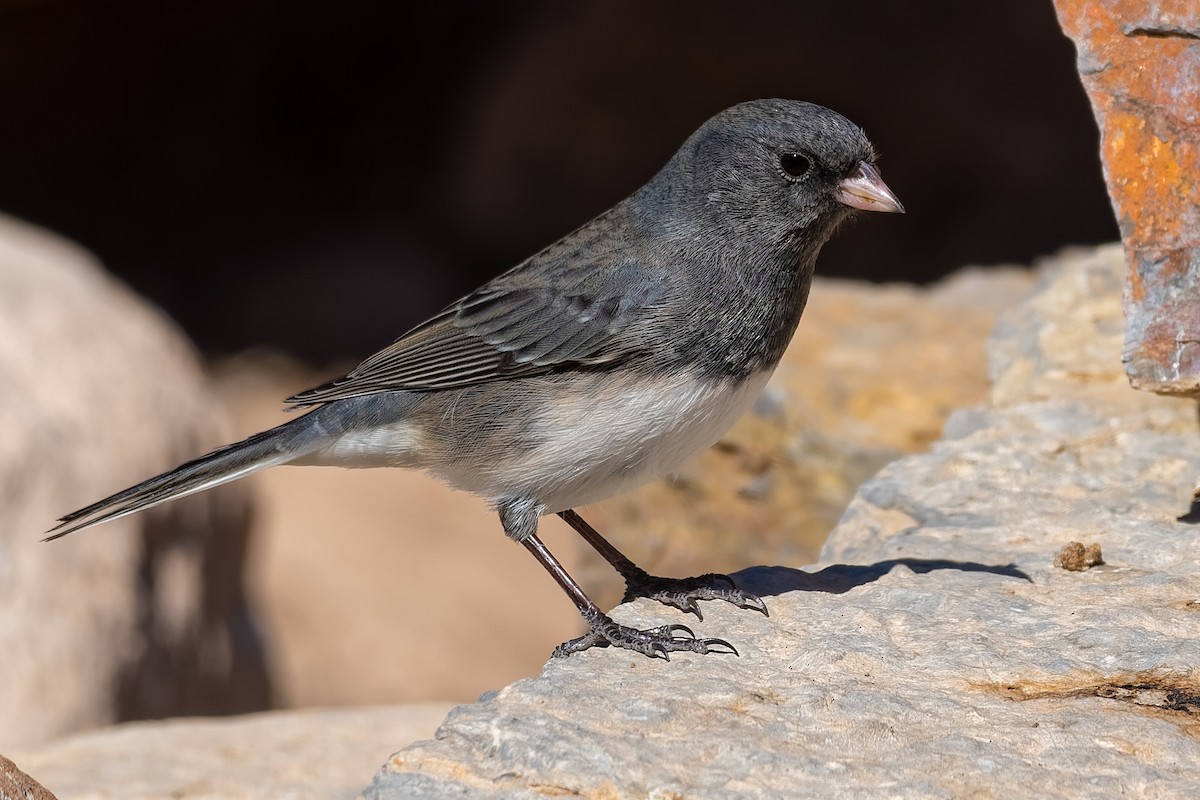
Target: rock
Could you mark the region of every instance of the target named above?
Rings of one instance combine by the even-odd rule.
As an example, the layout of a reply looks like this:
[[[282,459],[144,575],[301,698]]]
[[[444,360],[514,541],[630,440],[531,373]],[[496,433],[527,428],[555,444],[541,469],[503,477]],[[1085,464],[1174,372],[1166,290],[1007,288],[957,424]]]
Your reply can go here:
[[[1195,430],[1196,418],[1192,404],[1167,402],[1146,393],[1128,391],[1128,380],[1120,366],[1124,328],[1121,300],[1124,266],[1123,252],[1117,244],[1098,248],[1068,250],[1042,266],[1038,288],[1029,301],[1002,314],[989,347],[989,369],[993,382],[991,400],[998,407],[1065,397],[1077,398],[1099,412],[1121,417],[1123,426],[1189,433]]]
[[[1192,0],[1171,0],[1149,4],[1136,0],[1055,0],[1060,23],[1077,48],[1079,71],[1101,129],[1105,175],[1127,253],[1128,281],[1125,303],[1128,326],[1124,356],[1126,370],[1135,387],[1163,393],[1194,394],[1200,392],[1200,252],[1200,41],[1200,6]]]
[[[950,411],[986,400],[989,386],[985,344],[1001,310],[1016,304],[1030,289],[1034,279],[1026,269],[966,269],[929,288],[895,284],[882,286],[835,280],[818,280],[796,336],[760,401],[716,447],[698,457],[671,480],[657,482],[629,495],[613,498],[585,511],[585,516],[643,567],[658,574],[687,575],[740,569],[751,563],[810,563],[859,486],[882,467],[905,453],[922,450],[938,437]],[[616,573],[589,550],[583,582],[604,608],[613,605],[624,592]]]
[[[286,798],[290,800],[327,800],[352,797],[396,743],[430,736],[449,708],[445,703],[407,706],[261,713],[226,719],[185,719],[131,723],[74,736],[16,754],[20,763],[64,798],[87,798],[91,800],[246,800],[253,798]]]
[[[0,755],[0,800],[56,800],[53,794],[23,772],[10,760]]]
[[[189,346],[169,322],[106,275],[90,256],[60,239],[0,216],[0,431],[0,595],[0,748],[36,742],[120,719],[204,710],[210,713],[262,707],[267,691],[258,642],[248,618],[241,583],[248,508],[244,494],[236,489],[174,505],[47,545],[38,540],[56,517],[148,476],[220,440],[224,427]]]
[[[1083,571],[1092,567],[1104,564],[1101,547],[1096,543],[1085,545],[1080,542],[1073,541],[1064,546],[1055,557],[1054,562],[1055,566],[1068,571]]]
[[[369,800],[416,797],[531,798],[555,794],[614,797],[965,797],[1193,797],[1200,793],[1200,641],[1193,635],[1200,603],[1200,530],[1184,521],[1200,466],[1195,402],[1122,390],[1137,401],[1121,402],[1116,387],[1091,381],[1115,368],[1106,349],[1088,347],[1086,335],[1048,335],[1081,320],[1079,309],[1051,301],[1070,284],[1091,308],[1116,306],[1120,282],[1097,279],[1111,249],[1045,264],[1040,291],[1010,316],[992,346],[1006,402],[957,412],[930,451],[896,460],[861,488],[813,567],[755,567],[734,576],[741,585],[765,596],[771,618],[708,602],[703,622],[688,621],[699,635],[728,638],[742,657],[674,655],[668,664],[608,648],[549,662],[542,673],[452,712],[433,739],[396,752],[363,794]],[[1072,573],[1053,566],[1054,554],[1072,541],[1102,545],[1106,564]],[[643,626],[685,621],[680,613],[644,600],[618,608],[618,621]],[[1078,368],[1064,375],[1041,376],[1051,355]],[[1020,395],[1015,386],[1048,387],[1054,396]],[[1086,346],[1057,352],[1072,340]]]

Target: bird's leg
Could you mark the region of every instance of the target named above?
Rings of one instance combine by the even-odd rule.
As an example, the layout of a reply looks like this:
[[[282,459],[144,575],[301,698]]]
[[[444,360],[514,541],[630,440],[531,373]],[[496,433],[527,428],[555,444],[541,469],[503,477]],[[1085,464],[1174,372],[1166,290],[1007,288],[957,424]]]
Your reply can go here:
[[[688,578],[676,579],[652,576],[636,565],[609,542],[574,510],[565,510],[558,514],[609,562],[625,580],[626,590],[622,603],[640,597],[646,597],[694,614],[702,620],[702,616],[697,600],[724,600],[740,607],[753,609],[769,615],[766,607],[761,598],[737,588],[729,575],[714,573]]]
[[[736,649],[725,640],[712,638],[704,639],[697,638],[691,629],[683,625],[673,624],[642,630],[618,624],[605,614],[585,593],[536,535],[537,514],[528,513],[530,509],[519,504],[500,506],[501,520],[509,536],[521,542],[551,575],[576,606],[590,628],[586,634],[557,646],[551,656],[561,657],[593,647],[610,645],[632,650],[650,657],[660,657],[669,661],[669,652],[688,651],[703,654],[729,652],[737,655]]]

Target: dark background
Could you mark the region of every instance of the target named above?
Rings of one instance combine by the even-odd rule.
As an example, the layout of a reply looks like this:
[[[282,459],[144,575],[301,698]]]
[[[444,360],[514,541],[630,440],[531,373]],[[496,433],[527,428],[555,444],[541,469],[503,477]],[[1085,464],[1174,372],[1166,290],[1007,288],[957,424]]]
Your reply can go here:
[[[198,4],[123,0],[0,0],[0,210],[56,230],[93,250],[111,270],[168,310],[211,353],[272,344],[314,360],[366,354],[449,301],[609,206],[646,180],[705,117],[737,101],[766,96],[802,98],[833,107],[865,127],[883,154],[880,171],[908,208],[907,216],[862,220],[828,247],[819,267],[824,275],[928,282],[964,264],[1024,263],[1067,244],[1112,241],[1118,235],[1101,179],[1096,128],[1074,70],[1072,47],[1057,26],[1050,0],[987,4],[960,2],[709,2],[690,0],[420,4],[375,1],[215,0]]]

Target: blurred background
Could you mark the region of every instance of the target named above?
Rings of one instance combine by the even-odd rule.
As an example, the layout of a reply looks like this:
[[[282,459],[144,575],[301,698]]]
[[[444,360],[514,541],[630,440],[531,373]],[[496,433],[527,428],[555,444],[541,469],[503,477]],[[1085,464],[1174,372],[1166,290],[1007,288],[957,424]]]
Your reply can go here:
[[[1070,244],[1091,244],[1118,238],[1100,170],[1097,129],[1049,0],[969,5],[958,0],[722,3],[709,0],[439,3],[416,7],[381,0],[0,0],[0,212],[48,229],[94,253],[110,272],[167,313],[201,350],[215,400],[178,382],[168,400],[166,362],[136,361],[129,380],[146,382],[148,416],[129,404],[121,432],[111,424],[115,400],[96,388],[126,381],[100,368],[93,388],[67,389],[85,368],[79,347],[107,342],[107,350],[132,353],[104,324],[66,343],[74,359],[43,357],[33,379],[52,400],[31,402],[44,411],[63,459],[82,448],[74,428],[64,437],[58,399],[79,397],[81,427],[109,432],[119,443],[98,445],[94,459],[72,467],[96,484],[60,481],[56,468],[37,486],[69,484],[4,533],[25,542],[51,518],[223,440],[282,421],[280,398],[331,377],[481,282],[548,244],[643,184],[706,117],[739,101],[770,96],[807,99],[836,109],[862,125],[882,152],[881,173],[909,210],[905,217],[861,221],[826,246],[818,273],[873,282],[930,282],[966,265],[1025,264]],[[126,647],[121,698],[83,719],[46,724],[43,736],[119,718],[434,699],[465,700],[537,670],[556,643],[577,633],[576,610],[526,554],[506,540],[484,504],[402,471],[271,470],[246,482],[254,512],[231,511],[240,532],[203,540],[226,543],[209,551],[195,581],[231,656],[198,637],[152,661]],[[836,467],[817,535],[785,550],[737,550],[707,557],[692,544],[661,545],[646,532],[655,516],[615,504],[605,530],[650,568],[734,570],[755,563],[807,563],[856,484],[900,451],[925,446],[957,402],[942,399],[911,441],[847,455],[836,437],[821,439],[851,405],[826,384],[796,379],[827,394],[829,427],[804,439]],[[145,566],[155,538],[181,529],[175,520],[141,530],[142,541],[117,531],[120,523],[36,551],[52,584],[63,574],[61,560],[76,553],[84,575],[92,564],[89,548],[140,541],[141,634],[152,640],[143,606],[164,586],[181,585]],[[896,398],[902,381],[935,386],[945,372],[889,377],[860,355],[897,342],[896,327],[878,327],[841,363],[839,377],[860,368],[888,385],[860,395],[867,413],[890,407],[910,421],[921,415]],[[711,457],[737,460],[757,475],[753,490],[728,485],[731,500],[696,501],[699,480],[642,508],[716,509],[710,523],[729,520],[748,499],[771,459],[743,459],[734,446]],[[801,331],[834,348],[852,337],[863,308],[815,298]],[[119,470],[104,459],[189,428],[200,406],[227,411],[232,422]],[[572,571],[586,566],[579,544],[553,519],[546,523],[546,541]],[[945,363],[961,362],[977,373],[970,398],[986,393],[983,359],[949,333]],[[216,688],[200,698],[188,666],[211,664]],[[30,295],[64,318],[80,317],[50,291]],[[909,294],[888,306],[892,323],[915,315]],[[79,670],[89,656],[55,654],[53,662]],[[965,318],[973,309],[969,290],[947,318]],[[95,609],[93,598],[74,595],[72,609]],[[620,587],[605,584],[596,597],[612,602]],[[974,325],[984,337],[996,310]],[[53,697],[70,679],[39,689]],[[912,353],[890,356],[899,369]]]
[[[943,0],[915,2],[709,2],[705,0],[443,3],[414,7],[383,1],[253,0],[165,3],[148,0],[0,0],[0,210],[58,231],[95,252],[107,267],[166,310],[206,352],[231,352],[266,343],[313,361],[362,357],[456,297],[603,210],[649,178],[706,117],[738,101],[770,95],[806,99],[838,109],[864,127],[882,152],[881,172],[909,209],[904,222],[841,236],[825,251],[820,273],[879,281],[929,281],[965,264],[1026,263],[1063,245],[1114,240],[1117,233],[1099,171],[1096,129],[1049,0],[979,5]]]

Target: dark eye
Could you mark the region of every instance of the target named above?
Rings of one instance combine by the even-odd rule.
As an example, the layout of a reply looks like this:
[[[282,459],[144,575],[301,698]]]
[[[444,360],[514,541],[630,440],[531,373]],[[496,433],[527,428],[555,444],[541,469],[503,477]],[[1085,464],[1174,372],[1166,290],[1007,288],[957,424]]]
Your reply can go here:
[[[780,158],[780,166],[787,175],[796,178],[802,177],[810,170],[811,164],[809,158],[800,153],[784,153]]]

